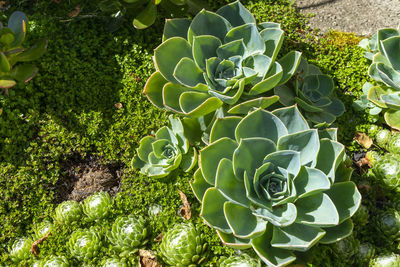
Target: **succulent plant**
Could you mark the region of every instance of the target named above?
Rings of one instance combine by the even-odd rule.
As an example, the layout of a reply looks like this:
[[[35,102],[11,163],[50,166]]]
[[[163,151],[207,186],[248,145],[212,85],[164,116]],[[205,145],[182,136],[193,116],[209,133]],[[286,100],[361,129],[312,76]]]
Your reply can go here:
[[[180,267],[189,266],[191,267],[198,266],[205,260],[206,254],[206,245],[202,239],[202,237],[197,231],[195,227],[190,223],[182,223],[180,224],[176,224],[173,228],[169,229],[165,235],[164,235],[160,246],[160,250],[162,258],[166,263],[172,266]]]
[[[357,211],[352,218],[353,222],[358,225],[361,226],[367,225],[369,217],[369,212],[368,208],[364,205],[361,204],[358,209]]]
[[[374,166],[378,162],[381,157],[381,153],[380,155],[378,152],[371,150],[366,153],[365,158],[367,159],[370,166]]]
[[[388,144],[391,138],[391,133],[390,131],[386,129],[382,129],[377,133],[375,138],[378,145],[384,148],[387,148],[388,146]]]
[[[243,118],[234,116],[217,119],[211,130],[210,144],[200,151],[199,168],[194,175],[194,182],[191,183],[194,194],[202,203],[201,216],[209,226],[215,228],[223,243],[238,249],[253,248],[265,263],[275,266],[282,266],[296,260],[292,250],[305,251],[317,243],[333,243],[351,234],[353,225],[350,218],[357,210],[361,201],[361,196],[353,182],[347,181],[352,174],[343,170],[344,146],[336,141],[336,129],[328,129],[321,131],[310,128],[295,105],[270,112],[260,109],[251,112]]]
[[[174,17],[183,15],[189,11],[197,11],[205,6],[205,2],[198,0],[104,0],[100,2],[99,7],[103,12],[111,13],[113,18],[111,30],[117,30],[122,22],[123,17],[133,17],[132,25],[137,29],[146,29],[154,23],[156,19],[158,6],[161,6],[168,15]]]
[[[104,259],[101,266],[104,267],[127,267],[129,266],[127,262],[123,260],[116,258],[106,258],[108,259]]]
[[[317,126],[324,126],[329,125],[335,121],[337,117],[341,116],[345,110],[343,103],[337,98],[333,96],[334,88],[334,81],[327,75],[323,74],[317,66],[310,64],[303,58],[302,58],[296,74],[296,78],[290,83],[278,86],[274,88],[275,94],[279,96],[279,102],[285,106],[290,106],[296,104],[302,111],[307,120],[308,120]]]
[[[107,236],[111,243],[113,244],[115,248],[122,252],[122,256],[126,254],[134,253],[143,245],[147,243],[146,236],[147,238],[148,231],[146,227],[146,222],[143,218],[130,215],[128,216],[121,216],[116,219],[112,226],[111,230]]]
[[[357,261],[361,266],[368,265],[368,264],[373,257],[375,253],[375,249],[373,245],[369,243],[361,243],[357,252],[355,255]]]
[[[67,267],[71,266],[66,257],[62,256],[56,256],[52,255],[48,257],[47,257],[44,259],[39,261],[37,265],[37,267]]]
[[[397,155],[390,153],[386,153],[385,155],[381,156],[377,162],[373,166],[372,171],[375,176],[377,181],[384,187],[400,192],[400,162]]]
[[[348,264],[353,263],[353,255],[355,255],[359,249],[359,241],[354,238],[353,235],[351,235],[333,244],[332,245],[332,249],[336,257],[342,262],[347,262]]]
[[[29,258],[31,254],[30,250],[33,243],[32,239],[28,237],[22,237],[16,239],[11,246],[9,250],[9,254],[12,261],[15,262],[20,262],[20,261],[29,259]]]
[[[190,171],[197,163],[197,152],[194,147],[190,147],[189,143],[184,134],[184,129],[180,120],[171,115],[169,118],[170,123],[170,127],[165,126],[158,130],[154,136],[146,136],[140,141],[140,145],[137,151],[137,155],[133,158],[132,163],[133,167],[140,168],[141,173],[154,178],[159,178],[167,176],[172,171],[176,169],[180,166],[186,172]]]
[[[389,209],[384,211],[377,214],[375,218],[376,222],[376,228],[380,230],[389,240],[398,240],[400,237],[400,213],[394,209]]]
[[[363,40],[359,45],[367,51],[366,57],[372,60],[372,63],[369,68],[369,76],[379,83],[375,87],[370,84],[367,85],[368,88],[367,99],[375,105],[374,109],[379,113],[380,109],[384,111],[384,117],[387,124],[391,127],[400,130],[400,58],[397,56],[400,51],[400,33],[398,29],[387,28],[381,29],[369,40]]]
[[[82,261],[86,261],[96,256],[99,252],[102,246],[102,241],[101,230],[97,227],[91,227],[88,229],[79,229],[72,233],[67,243],[67,247],[71,255],[76,258]]]
[[[113,204],[113,200],[107,192],[102,191],[98,192],[97,192],[90,196],[86,198],[82,206],[83,211],[89,221],[101,220],[107,216],[111,209]]]
[[[400,133],[398,132],[393,132],[387,146],[387,150],[391,153],[398,154],[400,154]]]
[[[218,264],[219,267],[261,267],[261,265],[260,260],[253,258],[246,254],[242,254],[240,255],[236,255],[229,257],[225,257],[221,258]]]
[[[373,260],[370,266],[373,267],[396,267],[400,266],[400,255],[392,253],[393,254],[383,255],[382,255],[378,257]]]
[[[32,63],[26,63],[37,59],[43,55],[47,48],[47,40],[43,39],[38,41],[32,46],[28,48],[24,47],[23,44],[29,26],[27,17],[22,11],[15,11],[10,16],[6,28],[0,21],[0,87],[5,89],[13,87],[18,83],[22,84],[31,80],[37,74],[37,69]]]
[[[46,219],[39,223],[34,225],[33,228],[34,234],[33,236],[34,240],[38,240],[42,238],[54,229],[54,225],[48,220]]]
[[[191,21],[187,19],[175,19],[167,20],[165,25],[162,44],[155,49],[154,59],[156,70],[147,81],[144,91],[150,101],[156,106],[192,118],[201,117],[214,112],[221,107],[229,113],[236,114],[245,114],[254,107],[266,108],[278,100],[278,96],[268,96],[266,93],[278,85],[283,84],[293,75],[300,61],[301,53],[293,51],[276,61],[283,40],[284,34],[277,23],[267,22],[256,24],[255,18],[238,0],[222,7],[217,12],[202,10]]]
[[[80,206],[78,202],[72,200],[68,200],[61,203],[57,206],[55,210],[54,219],[57,223],[66,224],[70,224],[73,222],[77,221],[81,218],[82,214],[81,206]]]

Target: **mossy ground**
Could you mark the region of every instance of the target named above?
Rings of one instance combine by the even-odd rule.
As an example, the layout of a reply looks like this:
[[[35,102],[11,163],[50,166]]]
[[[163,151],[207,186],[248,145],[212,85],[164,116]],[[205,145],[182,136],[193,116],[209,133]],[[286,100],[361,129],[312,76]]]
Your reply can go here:
[[[117,215],[133,213],[148,216],[149,207],[156,204],[163,208],[159,216],[150,217],[151,235],[147,248],[157,250],[158,244],[152,240],[174,224],[183,220],[176,214],[182,204],[178,194],[178,188],[187,195],[194,212],[191,219],[205,236],[211,250],[208,263],[213,265],[220,256],[235,253],[232,249],[222,246],[214,231],[204,225],[198,215],[199,207],[188,184],[192,174],[177,173],[175,177],[168,180],[151,180],[131,168],[130,162],[140,139],[167,123],[167,114],[154,107],[141,92],[147,79],[154,69],[151,57],[154,49],[161,41],[163,19],[159,18],[151,28],[140,31],[134,30],[128,21],[116,32],[108,32],[105,28],[107,21],[97,10],[95,1],[49,1],[30,2],[22,1],[12,9],[18,9],[26,12],[31,21],[31,28],[28,34],[29,40],[46,37],[49,41],[48,51],[37,63],[39,74],[23,88],[10,89],[10,97],[0,94],[0,104],[3,111],[0,120],[0,218],[2,225],[0,232],[0,265],[10,264],[7,254],[7,247],[14,238],[30,234],[32,225],[51,215],[55,205],[55,184],[62,175],[62,162],[77,154],[84,158],[93,155],[99,156],[106,162],[117,162],[125,166],[120,193],[116,197],[115,207],[108,221],[112,222]],[[259,21],[272,21],[281,23],[287,37],[282,53],[295,49],[303,52],[308,59],[334,78],[337,88],[336,93],[346,105],[346,113],[335,122],[339,129],[339,139],[346,147],[349,154],[360,150],[360,146],[353,141],[354,130],[368,129],[371,119],[367,115],[355,112],[350,105],[360,95],[363,83],[369,80],[367,73],[368,64],[361,49],[356,46],[358,37],[335,34],[322,37],[317,35],[306,26],[307,18],[298,13],[290,1],[264,1],[241,1],[249,8]],[[60,228],[40,247],[40,256],[66,253],[65,244],[73,228],[84,227],[86,223],[79,223],[70,227]],[[317,266],[324,266],[321,259],[331,266],[338,266],[333,255],[328,253],[329,260],[320,256],[309,260]],[[356,229],[356,237],[372,242],[370,234],[374,227]],[[107,242],[102,252],[92,263],[97,265],[103,256],[111,254]],[[71,19],[66,15],[80,3],[81,15]],[[367,195],[363,203],[369,206],[374,206],[374,198]],[[215,8],[231,1],[208,1]],[[321,252],[328,251],[325,246],[315,248]],[[389,244],[385,249],[395,251]]]

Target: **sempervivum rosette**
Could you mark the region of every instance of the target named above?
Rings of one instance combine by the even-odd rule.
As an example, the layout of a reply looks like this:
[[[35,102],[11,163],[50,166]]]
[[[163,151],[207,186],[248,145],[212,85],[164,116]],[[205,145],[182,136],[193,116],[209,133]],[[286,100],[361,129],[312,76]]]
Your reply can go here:
[[[152,103],[157,106],[186,116],[197,117],[211,113],[225,104],[230,113],[246,113],[252,107],[260,107],[265,108],[278,100],[278,96],[268,96],[262,95],[276,86],[285,83],[294,73],[299,63],[301,54],[293,51],[278,60],[276,58],[283,42],[283,32],[277,23],[266,22],[258,24],[253,16],[240,2],[236,1],[220,8],[216,13],[202,10],[191,21],[187,19],[168,19],[165,25],[162,44],[155,49],[154,59],[156,71],[147,82],[144,92]]]
[[[311,129],[296,107],[292,106],[270,112],[258,109],[243,117],[227,117],[217,119],[210,132],[210,144],[200,152],[200,167],[195,173],[192,188],[196,196],[202,203],[201,215],[207,224],[216,229],[223,243],[236,248],[243,249],[252,247],[264,262],[273,266],[282,266],[296,260],[292,250],[305,251],[318,242],[331,243],[339,240],[351,234],[353,225],[350,218],[357,210],[361,201],[361,196],[353,182],[348,181],[351,173],[343,169],[344,146],[336,141],[336,133],[334,129],[322,131]]]

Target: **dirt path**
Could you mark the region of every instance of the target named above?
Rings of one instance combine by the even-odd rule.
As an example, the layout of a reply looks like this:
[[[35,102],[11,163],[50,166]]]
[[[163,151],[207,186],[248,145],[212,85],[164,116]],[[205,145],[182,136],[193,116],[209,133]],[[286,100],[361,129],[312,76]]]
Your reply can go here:
[[[400,0],[296,0],[295,2],[301,12],[306,14],[311,13],[316,15],[310,19],[310,23],[313,28],[318,28],[325,32],[329,29],[334,29],[349,32],[354,32],[359,34],[366,35],[375,33],[377,29],[387,27],[396,28],[400,23]]]

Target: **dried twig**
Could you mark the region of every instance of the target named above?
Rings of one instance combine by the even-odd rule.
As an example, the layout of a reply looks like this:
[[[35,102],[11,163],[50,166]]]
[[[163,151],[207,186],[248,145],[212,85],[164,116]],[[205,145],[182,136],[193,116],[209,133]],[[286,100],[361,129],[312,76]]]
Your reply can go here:
[[[40,239],[35,241],[32,245],[30,251],[34,256],[39,256],[37,255],[38,253],[37,254],[38,248],[38,246],[44,242],[48,237],[52,235],[51,232],[48,232],[44,237]]]

